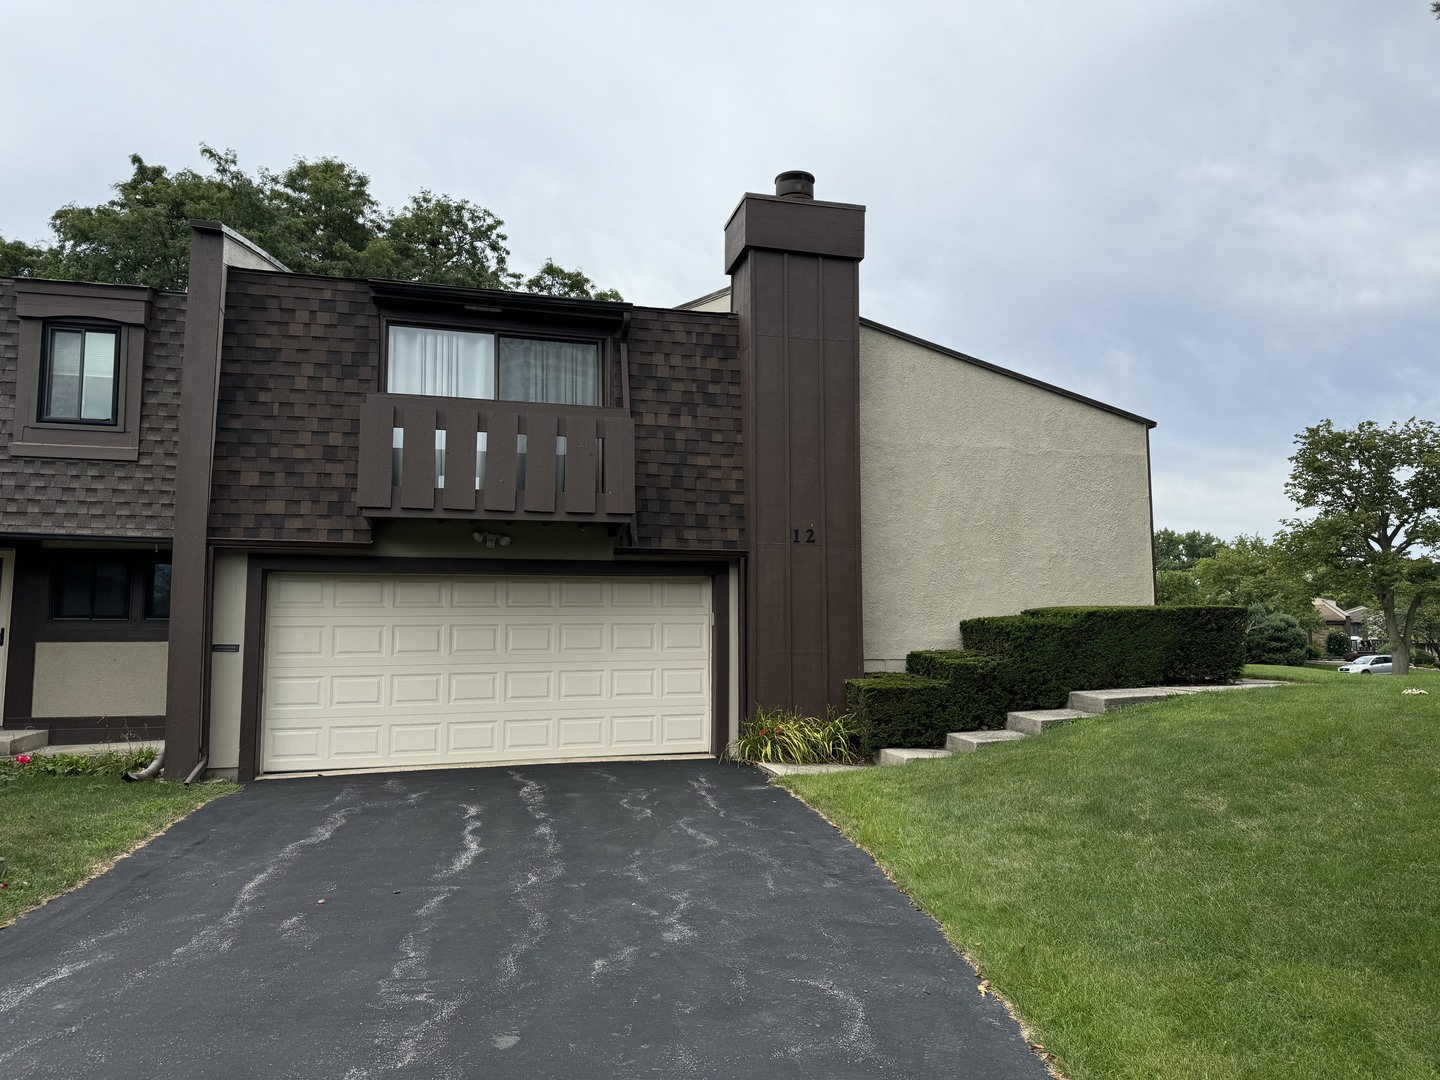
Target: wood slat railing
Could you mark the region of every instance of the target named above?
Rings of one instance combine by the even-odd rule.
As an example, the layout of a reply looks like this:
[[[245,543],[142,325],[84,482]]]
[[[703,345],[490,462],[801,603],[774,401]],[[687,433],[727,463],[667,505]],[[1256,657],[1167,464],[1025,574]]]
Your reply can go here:
[[[357,499],[361,511],[371,517],[454,517],[615,522],[628,520],[634,513],[634,422],[624,410],[604,408],[379,394],[369,395],[362,409]]]

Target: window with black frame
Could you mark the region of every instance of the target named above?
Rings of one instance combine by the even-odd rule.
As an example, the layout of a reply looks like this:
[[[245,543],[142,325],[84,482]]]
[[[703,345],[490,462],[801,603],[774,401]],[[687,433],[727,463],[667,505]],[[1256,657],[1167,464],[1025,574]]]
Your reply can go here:
[[[124,620],[130,616],[130,565],[121,561],[105,561],[75,560],[58,564],[52,572],[51,617],[60,620]]]
[[[43,422],[114,426],[117,420],[117,395],[120,329],[115,326],[47,323],[45,330],[44,357],[38,419]]]
[[[119,621],[141,618],[148,620],[168,620],[170,612],[171,563],[139,561],[120,558],[61,560],[52,565],[50,577],[50,619],[60,621]]]

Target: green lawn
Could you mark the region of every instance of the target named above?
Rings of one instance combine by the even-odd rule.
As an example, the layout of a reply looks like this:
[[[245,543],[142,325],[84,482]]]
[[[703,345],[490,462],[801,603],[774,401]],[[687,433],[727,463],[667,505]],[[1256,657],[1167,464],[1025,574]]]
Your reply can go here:
[[[123,783],[118,776],[51,776],[20,770],[18,775],[0,778],[0,856],[5,857],[4,890],[0,890],[0,928],[30,909],[88,879],[117,856],[128,851],[211,799],[238,789],[225,782],[197,784],[188,789],[178,783]]]
[[[1354,677],[1315,669],[1249,668],[1250,677],[1297,676],[1302,685],[1189,696],[1074,722],[1037,738],[987,748],[979,753],[862,772],[785,778],[784,782],[864,847],[973,960],[1072,1080],[1272,1080],[1326,1077],[1440,1079],[1440,675]],[[1407,685],[1428,688],[1427,696],[1401,695]]]

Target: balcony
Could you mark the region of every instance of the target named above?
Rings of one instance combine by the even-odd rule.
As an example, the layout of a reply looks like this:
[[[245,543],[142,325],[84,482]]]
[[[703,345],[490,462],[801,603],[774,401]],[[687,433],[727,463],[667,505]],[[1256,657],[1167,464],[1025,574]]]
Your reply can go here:
[[[591,522],[625,522],[634,515],[634,423],[626,411],[609,408],[378,394],[368,396],[361,415],[357,502],[363,514],[372,517],[473,518]]]

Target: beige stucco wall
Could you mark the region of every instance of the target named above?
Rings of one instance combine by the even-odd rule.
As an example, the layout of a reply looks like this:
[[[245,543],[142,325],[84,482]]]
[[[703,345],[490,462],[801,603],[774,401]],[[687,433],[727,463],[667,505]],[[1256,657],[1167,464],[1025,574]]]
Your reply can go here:
[[[710,312],[731,312],[731,292],[729,288],[725,288],[716,295],[707,298],[702,301],[692,302],[682,305],[680,310]]]
[[[861,329],[860,373],[863,632],[866,670],[903,670],[904,656],[912,649],[957,647],[959,620],[1049,605],[1153,603],[1147,430],[1144,424],[865,325]]]
[[[156,716],[165,714],[168,644],[164,642],[40,642],[36,644],[32,714],[37,717],[100,716]]]
[[[213,588],[212,644],[233,644],[241,646],[239,652],[211,652],[210,701],[211,705],[209,758],[211,770],[233,770],[239,763],[240,713],[242,687],[247,564],[247,553],[222,549],[215,552]]]

